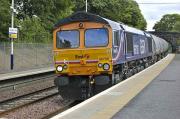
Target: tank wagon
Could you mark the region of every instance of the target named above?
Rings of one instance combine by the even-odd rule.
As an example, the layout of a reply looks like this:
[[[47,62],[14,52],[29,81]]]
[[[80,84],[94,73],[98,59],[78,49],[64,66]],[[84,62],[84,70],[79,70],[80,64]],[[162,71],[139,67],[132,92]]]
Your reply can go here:
[[[89,13],[82,12],[78,12],[66,18],[61,20],[56,24],[53,32],[54,58],[57,76],[54,82],[57,87],[58,85],[59,92],[62,97],[68,99],[82,100],[90,97],[127,78],[149,66],[161,59],[167,55],[168,47],[168,43],[164,40],[148,33],[126,25],[122,23],[115,22],[111,20]]]

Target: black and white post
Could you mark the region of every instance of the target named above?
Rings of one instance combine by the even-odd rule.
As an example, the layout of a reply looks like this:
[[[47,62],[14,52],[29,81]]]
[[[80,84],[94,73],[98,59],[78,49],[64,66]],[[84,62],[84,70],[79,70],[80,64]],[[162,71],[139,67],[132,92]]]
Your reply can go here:
[[[14,67],[14,50],[13,52],[14,48],[13,41],[15,39],[11,38],[11,50],[10,63],[10,67],[12,71]],[[14,28],[14,0],[12,0],[11,11],[12,11],[11,22],[11,28]]]
[[[87,6],[88,3],[87,0],[86,1],[86,13],[87,11],[88,4]]]

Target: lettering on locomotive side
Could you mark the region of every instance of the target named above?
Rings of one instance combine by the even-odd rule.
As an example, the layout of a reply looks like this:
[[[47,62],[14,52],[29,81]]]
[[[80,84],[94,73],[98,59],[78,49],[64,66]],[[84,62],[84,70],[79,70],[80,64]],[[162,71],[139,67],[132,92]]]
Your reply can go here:
[[[84,58],[89,59],[90,58],[89,54],[86,54],[82,55],[75,55],[75,59],[82,59]]]

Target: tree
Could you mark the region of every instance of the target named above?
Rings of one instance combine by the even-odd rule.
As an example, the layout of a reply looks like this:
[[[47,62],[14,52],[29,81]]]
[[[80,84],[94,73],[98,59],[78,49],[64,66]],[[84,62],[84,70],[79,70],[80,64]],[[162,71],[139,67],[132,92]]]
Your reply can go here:
[[[46,33],[51,34],[54,24],[58,22],[58,20],[70,15],[74,12],[79,11],[85,10],[85,0],[15,0],[15,7],[19,13],[15,15],[16,22],[14,27],[20,27],[20,36],[22,33],[24,37],[33,37],[33,35],[37,35],[37,33]],[[145,29],[146,27],[146,22],[140,11],[138,4],[135,1],[131,0],[110,0],[112,1],[106,0],[88,0],[88,11],[92,13],[97,14],[115,21],[120,21],[124,23],[141,29]],[[4,39],[8,38],[8,27],[10,26],[11,18],[11,14],[10,10],[11,0],[0,0],[0,37],[4,37]]]
[[[163,16],[160,21],[159,21],[154,25],[153,29],[155,29],[155,31],[180,31],[178,26],[179,26],[180,16],[180,14],[167,14]]]
[[[18,9],[19,13],[17,17],[19,19],[25,19],[26,17],[33,18],[31,17],[35,16],[39,17],[45,28],[46,29],[50,31],[52,30],[54,23],[55,23],[60,19],[61,19],[71,14],[72,12],[73,5],[71,1],[72,0],[16,0],[16,8]]]
[[[17,22],[16,24],[20,26],[19,31],[20,39],[21,41],[36,42],[50,42],[49,40],[50,32],[49,32],[46,30],[45,29],[42,24],[42,23],[38,17],[34,17],[30,18],[28,17],[26,18],[22,21],[18,20],[15,22]]]
[[[55,23],[57,23],[58,20],[63,18],[69,15],[73,12],[72,10],[74,6],[71,0],[15,0],[15,8],[18,12],[17,16],[16,14],[15,16],[16,22],[15,27],[21,27],[21,34],[23,34],[23,32],[25,32],[24,34],[31,36],[31,35],[36,33],[36,31],[39,27],[44,33],[44,29],[47,32],[51,33],[52,30]],[[11,14],[10,10],[11,0],[0,0],[0,37],[8,38],[8,27],[10,26],[11,18],[10,16]],[[26,27],[30,27],[27,31],[23,30],[27,28],[23,28]],[[30,33],[26,32],[30,29],[34,29],[35,30],[30,30]],[[36,26],[35,25],[34,27],[34,22],[36,23]],[[37,28],[36,30],[35,27],[37,26]],[[32,25],[29,24],[32,23]],[[35,31],[34,32],[34,33],[31,32]],[[35,18],[36,16],[36,20]],[[37,19],[38,17],[38,21]]]
[[[128,25],[141,29],[145,30],[147,24],[143,16],[142,15],[138,5],[135,1],[131,0],[110,0],[112,1],[106,0],[89,0],[88,3],[88,12],[89,12],[100,15],[109,19],[116,21],[120,21]],[[85,9],[85,0],[73,0],[74,4],[75,4],[74,11],[84,11]]]
[[[174,26],[172,30],[172,31],[176,32],[180,32],[180,21],[177,21]]]
[[[35,41],[39,42],[42,41],[42,42],[46,41],[39,37],[44,36],[46,37],[45,39],[49,36],[51,36],[53,27],[55,23],[57,23],[58,20],[63,18],[71,14],[72,13],[72,9],[74,5],[72,4],[71,0],[28,0],[16,0],[16,2],[15,6],[19,13],[18,12],[17,19],[17,25],[21,27],[20,32],[20,37],[22,37],[28,41]],[[39,40],[34,40],[34,39],[38,39]],[[47,33],[47,35],[44,34]]]
[[[4,39],[6,39],[8,36],[8,27],[10,27],[10,23],[11,19],[10,14],[10,5],[9,1],[5,0],[0,0],[0,36],[1,40]]]

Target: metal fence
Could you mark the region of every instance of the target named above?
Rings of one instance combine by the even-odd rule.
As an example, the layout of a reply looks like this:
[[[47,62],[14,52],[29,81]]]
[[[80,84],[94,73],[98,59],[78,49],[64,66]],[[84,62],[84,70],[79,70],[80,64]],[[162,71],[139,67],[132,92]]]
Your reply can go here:
[[[22,71],[37,68],[42,68],[49,67],[53,66],[53,59],[52,44],[34,43],[14,43],[14,70],[12,71]],[[10,43],[8,42],[0,42],[0,73],[12,72],[10,69]]]

